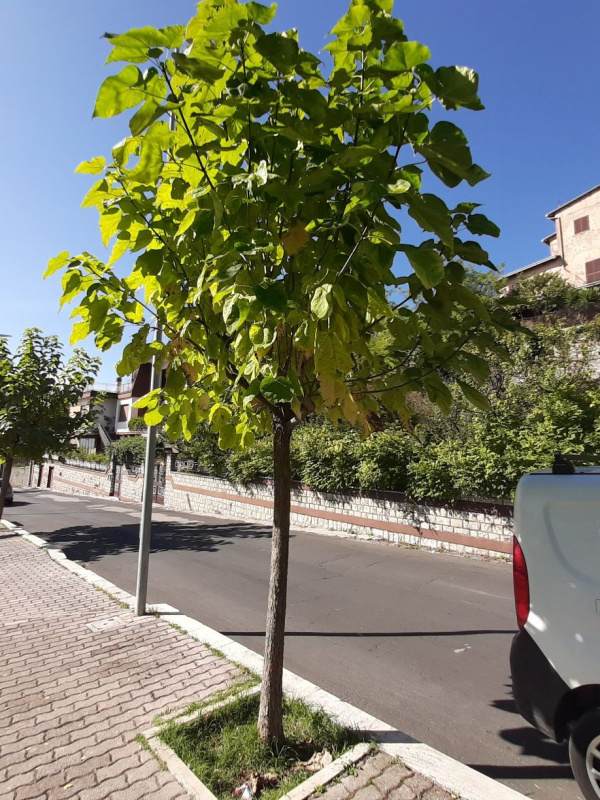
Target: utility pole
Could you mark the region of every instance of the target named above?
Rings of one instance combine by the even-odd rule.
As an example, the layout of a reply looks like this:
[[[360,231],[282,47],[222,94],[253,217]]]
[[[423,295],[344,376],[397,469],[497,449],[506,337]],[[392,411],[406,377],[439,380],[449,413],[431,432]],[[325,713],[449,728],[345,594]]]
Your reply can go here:
[[[138,617],[146,614],[149,561],[151,533],[152,501],[153,497],[156,444],[156,426],[150,426],[147,431],[147,439],[145,459],[142,504],[142,512],[140,522],[140,535],[135,613]],[[153,362],[151,389],[161,388],[162,360],[158,362],[156,353]],[[157,319],[155,342],[162,343],[162,329]],[[169,127],[170,131],[175,131],[176,121],[174,114],[169,113]]]
[[[149,426],[147,430],[147,436],[144,471],[142,503],[142,510],[140,522],[140,533],[137,580],[135,613],[138,617],[146,614],[148,575],[151,534],[152,502],[153,498],[157,426]],[[153,361],[151,391],[161,387],[162,360],[155,354]],[[155,341],[159,343],[162,341],[162,329],[158,323],[156,329]]]

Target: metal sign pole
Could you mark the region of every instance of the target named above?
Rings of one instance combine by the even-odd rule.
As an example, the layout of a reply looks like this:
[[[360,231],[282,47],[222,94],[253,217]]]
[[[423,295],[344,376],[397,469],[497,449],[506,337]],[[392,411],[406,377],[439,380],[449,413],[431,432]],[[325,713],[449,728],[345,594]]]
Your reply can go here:
[[[143,489],[138,564],[135,615],[140,616],[146,615],[146,609],[151,530],[152,505],[154,482],[154,468],[157,430],[156,426],[150,426],[147,431],[147,438],[144,471]],[[160,388],[161,381],[162,363],[155,354],[153,361],[151,388],[153,390]],[[157,325],[155,341],[162,342],[162,329]]]

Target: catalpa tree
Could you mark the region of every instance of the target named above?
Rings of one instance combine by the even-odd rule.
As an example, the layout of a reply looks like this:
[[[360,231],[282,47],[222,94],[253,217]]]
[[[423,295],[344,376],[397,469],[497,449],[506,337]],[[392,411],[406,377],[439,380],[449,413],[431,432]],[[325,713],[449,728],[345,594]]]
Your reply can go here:
[[[61,344],[56,336],[44,336],[38,328],[25,329],[15,356],[10,353],[5,339],[0,338],[0,462],[3,466],[0,488],[0,520],[2,516],[14,459],[40,460],[47,454],[63,454],[72,448],[72,440],[94,425],[96,413],[93,405],[87,408],[79,408],[79,400],[86,386],[95,380],[100,364],[100,360],[89,356],[78,348],[68,361],[64,361]]]
[[[494,345],[492,327],[510,325],[508,314],[487,308],[465,287],[463,262],[491,267],[487,252],[471,236],[498,235],[498,229],[470,202],[449,208],[442,199],[421,189],[425,168],[448,187],[476,184],[488,175],[474,163],[464,133],[450,121],[429,122],[436,99],[445,110],[480,109],[477,74],[465,67],[431,67],[429,48],[406,37],[401,20],[392,17],[392,0],[353,0],[326,47],[333,65],[326,77],[320,59],[300,47],[297,30],[269,34],[261,27],[274,19],[276,7],[230,0],[202,0],[187,27],[141,28],[107,38],[112,48],[107,62],[128,62],[101,85],[93,114],[107,118],[135,108],[129,120],[130,135],[114,147],[109,161],[97,156],[77,169],[100,176],[82,204],[98,208],[104,244],[115,241],[106,264],[88,253],[72,256],[65,252],[51,261],[47,275],[65,267],[63,301],[79,298],[72,341],[92,335],[103,350],[127,339],[118,370],[126,375],[154,355],[168,367],[166,385],[141,400],[148,425],[164,424],[169,437],[190,437],[199,422],[207,420],[218,433],[221,448],[245,448],[262,432],[273,431],[275,468],[272,554],[259,730],[263,741],[282,741],[282,679],[290,507],[290,439],[293,428],[314,412],[370,429],[380,425],[380,408],[407,417],[407,392],[423,392],[446,411],[452,396],[438,372],[454,372],[467,398],[484,409],[486,400],[476,387],[487,375],[485,352]],[[408,215],[426,235],[411,243],[402,238],[402,219]],[[134,255],[132,271],[122,270],[118,260],[128,252]],[[152,343],[154,325],[163,327],[165,343]]]

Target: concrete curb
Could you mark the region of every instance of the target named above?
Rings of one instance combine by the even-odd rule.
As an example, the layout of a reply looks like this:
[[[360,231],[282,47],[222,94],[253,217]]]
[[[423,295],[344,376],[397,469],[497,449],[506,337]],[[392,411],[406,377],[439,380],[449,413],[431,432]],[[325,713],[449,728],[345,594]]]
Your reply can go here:
[[[463,800],[524,800],[525,796],[425,744],[418,741],[358,708],[340,699],[284,668],[283,684],[285,694],[302,700],[312,707],[321,708],[345,727],[367,734],[380,745],[381,750],[396,758],[412,771],[420,773],[448,792],[457,794]],[[196,620],[180,613],[174,608],[166,604],[148,605],[148,611],[164,617],[165,621],[180,627],[193,637],[221,652],[230,660],[240,664],[258,675],[262,673],[263,657],[241,644]],[[135,607],[135,598],[110,582],[67,558],[61,550],[12,523],[4,521],[0,524],[14,531],[35,545],[47,551],[49,556],[62,566],[131,608]]]

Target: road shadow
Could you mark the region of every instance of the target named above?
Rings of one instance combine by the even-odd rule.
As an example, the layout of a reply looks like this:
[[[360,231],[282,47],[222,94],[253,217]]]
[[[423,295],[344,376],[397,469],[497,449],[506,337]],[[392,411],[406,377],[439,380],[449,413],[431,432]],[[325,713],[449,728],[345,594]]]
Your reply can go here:
[[[244,523],[210,524],[202,524],[194,521],[188,524],[177,522],[159,522],[160,528],[152,529],[151,546],[151,553],[171,551],[215,552],[239,539],[269,539],[272,531]],[[92,563],[105,556],[122,554],[128,552],[137,552],[139,545],[139,522],[133,522],[109,527],[95,527],[91,525],[77,525],[50,532],[36,532],[48,542],[60,548],[70,560]]]
[[[559,744],[550,739],[532,726],[524,725],[518,727],[502,729],[497,733],[502,740],[517,748],[520,756],[531,757],[549,762],[548,764],[517,765],[492,765],[470,764],[468,765],[496,780],[524,779],[533,780],[545,780],[574,779],[569,763],[568,746],[565,742]],[[522,720],[512,693],[512,683],[510,679],[505,685],[508,697],[492,701],[491,706],[504,712],[516,715],[519,721]]]

